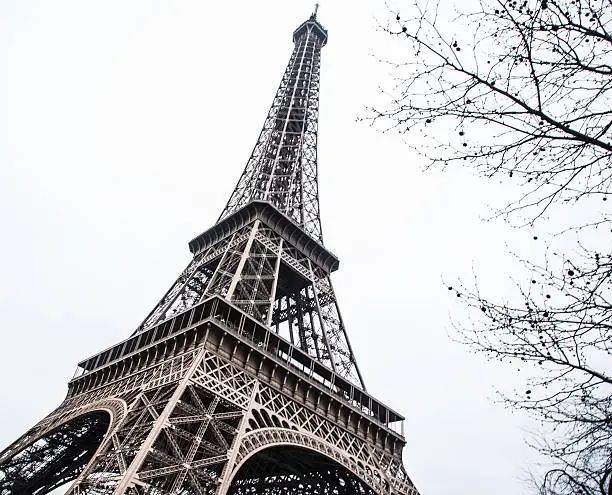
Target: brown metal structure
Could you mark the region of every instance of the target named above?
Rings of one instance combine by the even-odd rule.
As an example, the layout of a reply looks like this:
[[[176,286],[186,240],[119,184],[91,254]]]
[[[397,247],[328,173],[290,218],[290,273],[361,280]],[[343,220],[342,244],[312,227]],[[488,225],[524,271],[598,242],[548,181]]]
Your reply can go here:
[[[319,216],[316,154],[320,56],[328,35],[314,13],[293,34],[295,47],[253,153],[217,224],[188,243],[194,258],[131,337],[79,363],[76,375],[69,383],[67,396],[60,406],[0,454],[0,494],[42,495],[73,480],[68,494],[202,495],[207,494],[418,494],[402,466],[401,453],[405,444],[402,428],[404,418],[367,393],[346,333],[329,276],[338,266],[338,259],[324,247]]]

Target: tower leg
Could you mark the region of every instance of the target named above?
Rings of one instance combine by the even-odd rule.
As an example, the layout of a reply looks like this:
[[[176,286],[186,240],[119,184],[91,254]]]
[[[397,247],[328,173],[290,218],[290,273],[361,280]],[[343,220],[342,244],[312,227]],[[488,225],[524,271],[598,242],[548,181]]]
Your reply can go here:
[[[255,388],[255,380],[248,380],[244,373],[237,377],[234,367],[220,366],[215,356],[201,347],[185,375],[177,382],[143,390],[132,405],[123,423],[119,427],[114,441],[108,443],[77,480],[69,493],[74,495],[97,494],[211,494],[217,492],[223,476],[225,466],[231,454],[231,446],[236,440]],[[243,380],[242,386],[235,390],[231,386],[234,382]]]
[[[74,479],[68,495],[238,495],[291,493],[307,495],[360,494],[366,495],[417,494],[401,466],[401,458],[386,453],[364,437],[358,423],[343,414],[335,420],[329,416],[330,407],[337,408],[342,404],[326,405],[323,393],[288,369],[268,369],[261,360],[256,367],[249,360],[252,352],[205,337],[203,342],[143,369],[127,378],[67,399],[60,408],[0,455],[0,495],[42,495]]]

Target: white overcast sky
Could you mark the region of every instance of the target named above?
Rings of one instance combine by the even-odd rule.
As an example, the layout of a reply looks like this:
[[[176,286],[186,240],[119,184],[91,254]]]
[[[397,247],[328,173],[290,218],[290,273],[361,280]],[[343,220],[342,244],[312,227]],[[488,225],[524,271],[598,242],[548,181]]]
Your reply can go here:
[[[190,259],[186,242],[214,223],[249,156],[292,49],[291,32],[311,13],[312,1],[172,1],[142,0],[70,1],[0,0],[0,310],[3,322],[0,349],[0,449],[7,445],[60,403],[78,361],[130,335]],[[386,37],[376,30],[376,18],[386,18],[383,0],[326,0],[320,8],[320,20],[329,30],[329,44],[323,49],[319,150],[321,208],[326,246],[340,257],[341,267],[333,278],[348,331],[369,391],[406,416],[405,467],[423,495],[508,495],[527,491],[524,480],[535,459],[522,440],[533,425],[494,402],[496,388],[510,391],[523,385],[514,372],[484,361],[449,339],[450,317],[461,318],[462,309],[444,285],[478,271],[487,290],[500,295],[509,288],[508,276],[514,269],[506,252],[507,228],[497,222],[482,222],[488,204],[507,193],[502,186],[456,171],[423,173],[423,163],[396,134],[383,134],[355,119],[378,100],[377,87],[387,81],[389,69],[370,55],[385,55]],[[531,232],[511,232],[514,249],[531,250]]]

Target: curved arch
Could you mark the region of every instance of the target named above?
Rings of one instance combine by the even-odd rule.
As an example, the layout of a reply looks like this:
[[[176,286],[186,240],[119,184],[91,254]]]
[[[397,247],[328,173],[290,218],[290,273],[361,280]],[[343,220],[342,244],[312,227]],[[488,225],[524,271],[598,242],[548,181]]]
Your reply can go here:
[[[127,405],[123,399],[104,399],[83,406],[70,408],[61,406],[48,416],[42,420],[12,444],[0,453],[0,467],[9,459],[30,446],[52,430],[73,419],[86,413],[100,410],[104,410],[110,415],[111,419],[109,430],[113,430],[123,419],[127,412]]]
[[[76,478],[95,455],[101,446],[106,435],[116,428],[125,415],[127,407],[123,401],[117,399],[103,401],[56,414],[43,421],[5,451],[0,460],[0,494],[13,493],[42,495]]]
[[[376,468],[364,466],[353,457],[329,443],[308,434],[289,429],[279,428],[265,428],[249,432],[244,436],[239,446],[237,455],[230,479],[231,483],[227,490],[227,494],[237,494],[242,493],[237,488],[237,481],[244,472],[243,469],[254,459],[259,462],[260,453],[266,452],[267,456],[274,450],[298,449],[315,453],[328,463],[332,463],[354,478],[350,481],[354,485],[357,481],[363,485],[361,493],[381,494],[389,492],[389,483]],[[295,450],[288,452],[289,457],[296,454]],[[345,493],[360,493],[351,490]],[[276,461],[282,462],[282,458]]]

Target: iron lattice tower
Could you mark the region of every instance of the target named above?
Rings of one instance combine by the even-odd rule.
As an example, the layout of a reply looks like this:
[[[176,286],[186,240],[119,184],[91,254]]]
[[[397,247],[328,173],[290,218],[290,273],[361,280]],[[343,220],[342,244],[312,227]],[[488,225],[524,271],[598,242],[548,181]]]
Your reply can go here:
[[[367,393],[342,321],[329,275],[338,268],[338,259],[324,247],[319,214],[316,149],[321,48],[327,43],[327,32],[316,18],[316,12],[293,33],[294,49],[251,157],[217,223],[188,244],[194,258],[136,331],[127,339],[79,363],[62,404],[0,454],[0,495],[20,494],[42,495],[74,479],[68,494],[202,495],[207,494],[418,494],[402,466],[401,453],[405,443],[401,429],[404,418]]]

